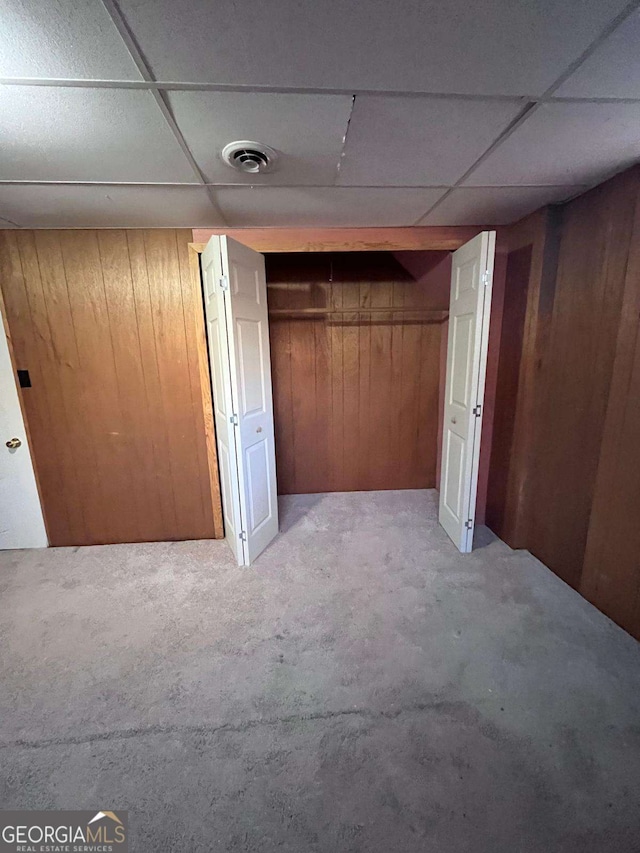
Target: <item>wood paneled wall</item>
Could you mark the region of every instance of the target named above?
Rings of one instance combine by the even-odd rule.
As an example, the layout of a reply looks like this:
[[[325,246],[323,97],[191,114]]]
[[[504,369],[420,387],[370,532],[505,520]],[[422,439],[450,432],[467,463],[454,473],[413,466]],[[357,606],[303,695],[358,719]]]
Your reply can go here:
[[[267,270],[279,492],[286,493],[415,488],[435,487],[439,395],[441,323],[449,304],[434,303],[426,272],[419,284],[388,252],[331,255],[267,255]],[[432,263],[442,262],[442,253],[433,253]],[[311,309],[330,313],[306,313]]]
[[[494,442],[489,500],[492,525],[512,547],[526,547],[565,580],[633,634],[640,637],[640,543],[637,520],[640,503],[640,419],[637,415],[640,385],[636,351],[640,310],[640,172],[636,168],[611,180],[557,210],[541,212],[509,230],[514,254],[529,245],[531,253],[530,271],[515,269],[507,287],[527,290],[524,322],[518,316],[521,295],[512,292],[516,324],[523,326],[520,344],[518,328],[511,328],[514,357],[520,359],[517,388],[513,388],[513,371],[502,372],[499,389],[503,425],[510,409],[513,419],[510,453]],[[505,313],[505,327],[513,321]]]
[[[530,536],[535,554],[571,585],[578,588],[580,583],[596,477],[602,446],[603,431],[613,366],[637,191],[637,173],[610,182],[568,204],[563,210],[553,311],[548,345],[541,368],[541,382],[544,392],[538,414],[541,430],[536,453],[538,475],[533,497]]]
[[[640,174],[635,171],[635,184],[630,180],[629,195],[635,195],[635,208],[615,345],[615,352],[604,423],[580,588],[584,595],[640,640],[640,525],[638,521],[640,510]]]
[[[507,256],[505,279],[505,289],[502,316],[502,327],[499,346],[491,457],[487,489],[486,522],[502,539],[507,532],[508,522],[506,515],[509,484],[509,464],[513,450],[516,408],[514,404],[517,394],[523,345],[528,289],[532,258],[532,245],[526,245],[509,252]]]
[[[51,544],[64,545],[206,538],[223,534],[220,522],[216,529],[209,464],[206,442],[199,357],[204,340],[199,288],[189,269],[190,230],[4,231],[0,234],[0,276],[18,369],[29,370],[33,386],[22,391]]]

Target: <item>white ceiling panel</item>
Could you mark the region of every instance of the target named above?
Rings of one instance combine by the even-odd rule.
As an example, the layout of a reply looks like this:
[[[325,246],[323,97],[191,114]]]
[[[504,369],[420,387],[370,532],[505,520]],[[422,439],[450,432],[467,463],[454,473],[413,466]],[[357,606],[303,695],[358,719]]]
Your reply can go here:
[[[75,185],[0,185],[0,214],[23,227],[43,228],[50,227],[77,227],[81,228],[102,227],[211,227],[222,224],[204,189],[192,187],[154,187]]]
[[[547,204],[563,201],[577,193],[579,189],[575,187],[483,187],[455,189],[435,207],[435,209],[420,221],[419,225],[500,225],[514,222],[531,212]]]
[[[190,92],[171,92],[169,97],[174,116],[196,160],[210,182],[248,184],[334,184],[353,99],[348,96]],[[281,155],[275,172],[262,175],[248,175],[235,171],[222,161],[220,153],[225,144],[238,140],[260,141],[277,150]]]
[[[599,97],[640,98],[640,10],[626,19],[565,82],[555,93],[556,96],[594,98]]]
[[[150,93],[145,91],[74,88],[3,86],[0,90],[0,180],[137,182],[195,182],[196,177]]]
[[[621,170],[640,159],[640,104],[569,102],[543,104],[492,153],[482,162],[465,183],[478,186],[501,185],[544,185],[591,184],[608,176],[612,171]]]
[[[455,183],[518,114],[522,107],[522,101],[480,101],[411,97],[356,96],[338,181],[339,185],[357,185],[420,186],[449,185]]]
[[[132,80],[142,79],[111,19],[100,0],[77,0],[62,2],[47,2],[43,0],[0,0],[0,77],[62,78]]]
[[[120,5],[159,80],[280,86],[352,88],[482,94],[538,95],[545,91],[625,6],[625,0],[599,0],[515,2],[511,0],[409,0],[354,2],[347,0],[277,0],[263,4],[251,0],[121,0]]]
[[[368,188],[260,188],[229,188],[216,190],[216,197],[228,224],[232,226],[337,227],[396,226],[411,225],[435,203],[445,190],[432,188],[412,189]]]

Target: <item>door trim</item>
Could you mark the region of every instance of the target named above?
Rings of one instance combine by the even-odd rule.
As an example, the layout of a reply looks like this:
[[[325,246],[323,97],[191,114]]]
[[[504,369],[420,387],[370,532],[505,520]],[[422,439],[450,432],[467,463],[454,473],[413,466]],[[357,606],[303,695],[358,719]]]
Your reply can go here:
[[[403,227],[347,228],[236,228],[192,229],[194,251],[202,252],[210,237],[216,235],[226,235],[261,253],[306,252],[352,252],[375,251],[430,250],[455,251],[486,228],[480,226],[409,226]]]

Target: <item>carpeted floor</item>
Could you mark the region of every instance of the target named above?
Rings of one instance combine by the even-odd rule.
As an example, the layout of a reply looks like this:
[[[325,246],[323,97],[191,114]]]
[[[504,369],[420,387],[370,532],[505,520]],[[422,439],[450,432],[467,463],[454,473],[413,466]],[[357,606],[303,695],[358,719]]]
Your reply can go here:
[[[481,528],[477,550],[463,558],[436,523],[436,492],[385,492],[289,497],[281,501],[281,535],[250,570],[235,567],[224,542],[156,543],[0,554],[0,644],[3,668],[0,697],[0,807],[128,809],[134,853],[229,851],[412,853],[629,853],[640,850],[640,646],[525,552],[514,552]]]

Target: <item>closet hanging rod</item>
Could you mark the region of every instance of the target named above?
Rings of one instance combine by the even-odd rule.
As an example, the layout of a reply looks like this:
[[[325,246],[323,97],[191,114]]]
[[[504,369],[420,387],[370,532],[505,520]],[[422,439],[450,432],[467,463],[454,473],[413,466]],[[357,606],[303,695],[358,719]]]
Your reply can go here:
[[[373,313],[396,314],[418,314],[426,316],[439,320],[445,320],[448,316],[448,311],[431,309],[417,308],[379,307],[349,307],[334,309],[313,307],[301,308],[269,309],[269,316],[277,317],[280,316],[303,315],[328,316],[339,314],[366,314]]]

